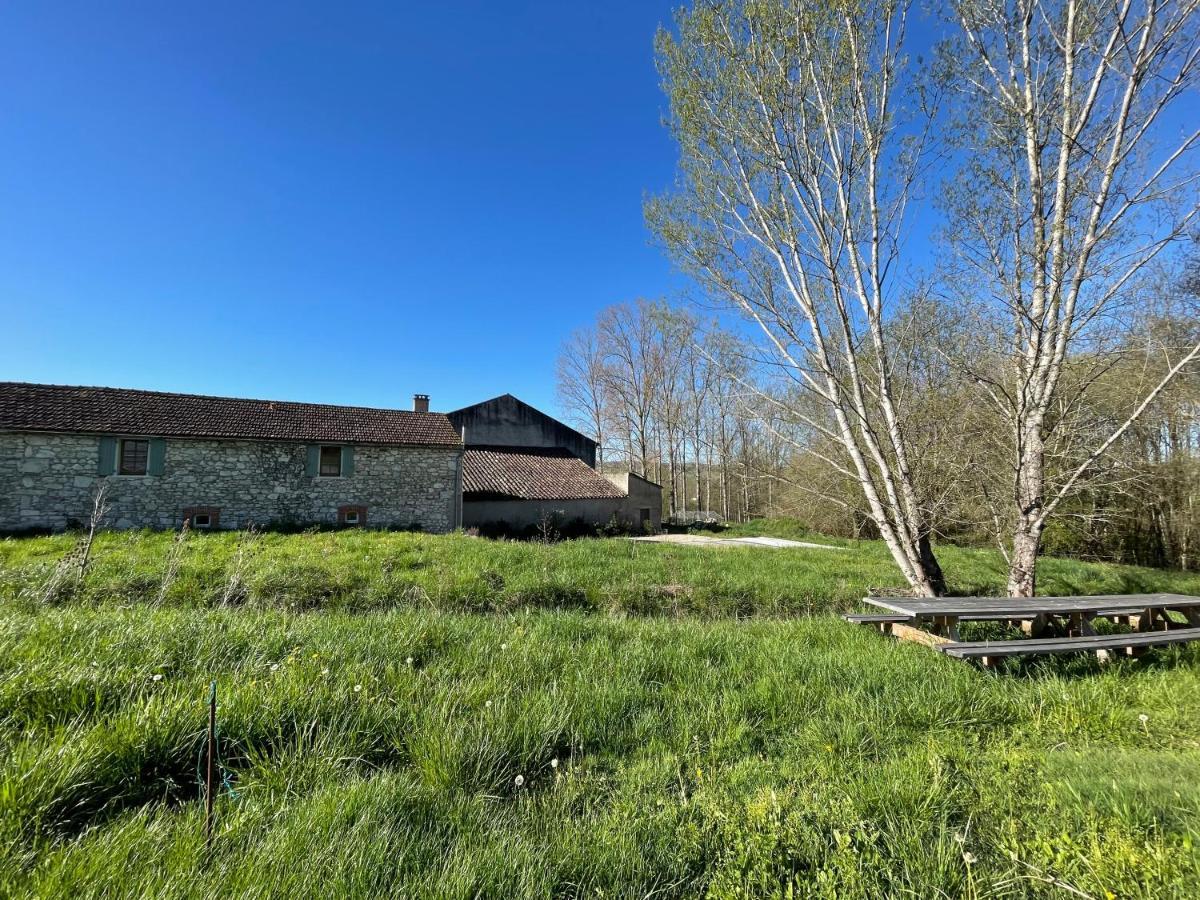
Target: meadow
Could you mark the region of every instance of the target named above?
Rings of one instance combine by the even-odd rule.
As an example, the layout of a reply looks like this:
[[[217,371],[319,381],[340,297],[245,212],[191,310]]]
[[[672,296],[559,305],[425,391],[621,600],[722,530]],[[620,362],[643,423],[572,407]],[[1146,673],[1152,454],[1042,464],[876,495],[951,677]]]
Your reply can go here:
[[[832,615],[873,587],[898,587],[882,547],[865,541],[840,551],[688,548],[593,539],[544,546],[408,534],[330,532],[292,535],[197,535],[173,553],[172,534],[104,534],[83,585],[48,598],[41,588],[74,539],[62,536],[0,540],[0,896],[809,897],[1195,897],[1200,893],[1200,650],[1172,648],[1102,667],[1084,657],[1018,665],[993,674],[846,624]],[[1048,559],[1041,568],[1044,592],[1200,591],[1197,576]],[[213,850],[205,852],[198,774],[209,685],[218,683],[222,787]],[[946,547],[941,552],[956,591],[993,591],[1004,573],[994,553]],[[745,530],[780,533],[786,526],[758,524]]]

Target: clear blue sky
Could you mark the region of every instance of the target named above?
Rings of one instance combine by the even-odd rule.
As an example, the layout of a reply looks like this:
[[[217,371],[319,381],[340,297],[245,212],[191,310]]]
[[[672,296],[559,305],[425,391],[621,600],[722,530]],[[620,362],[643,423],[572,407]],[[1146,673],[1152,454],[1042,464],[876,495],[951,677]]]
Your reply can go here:
[[[47,2],[3,5],[0,26],[0,379],[108,385],[329,402],[405,407],[414,391],[431,393],[435,409],[450,409],[507,391],[554,410],[554,359],[562,339],[610,303],[669,294],[680,286],[667,261],[649,244],[641,213],[642,196],[671,182],[676,152],[660,123],[664,105],[653,63],[653,35],[674,4],[655,0],[425,3]]]

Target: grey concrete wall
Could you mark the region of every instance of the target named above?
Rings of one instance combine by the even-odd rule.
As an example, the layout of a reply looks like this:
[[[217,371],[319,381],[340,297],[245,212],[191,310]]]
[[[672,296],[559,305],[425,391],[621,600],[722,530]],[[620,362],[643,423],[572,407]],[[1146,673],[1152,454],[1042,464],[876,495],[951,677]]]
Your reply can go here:
[[[627,494],[627,499],[622,502],[629,518],[639,521],[641,509],[649,509],[651,525],[654,531],[661,531],[662,517],[662,490],[661,486],[631,472],[604,473],[604,477]]]
[[[559,524],[566,524],[578,519],[597,526],[605,525],[616,515],[631,524],[636,524],[636,520],[626,520],[626,505],[624,499],[555,500],[544,501],[524,500],[474,500],[464,499],[463,504],[463,527],[469,527],[500,523],[518,531],[530,526],[538,526],[547,517],[556,518]]]
[[[596,445],[593,440],[510,395],[505,395],[464,409],[447,414],[456,429],[465,430],[466,446],[551,447],[564,448],[595,468]]]
[[[541,524],[545,517],[554,517],[564,524],[580,519],[594,526],[603,526],[615,517],[635,531],[641,526],[641,510],[649,509],[651,528],[655,531],[661,530],[661,487],[630,473],[603,476],[629,493],[629,497],[576,500],[476,500],[464,499],[462,506],[463,527],[482,526],[495,523],[503,523],[516,531]]]
[[[247,524],[335,524],[339,505],[366,505],[368,526],[405,527],[416,525],[429,532],[451,531],[458,523],[461,453],[458,449],[356,445],[353,476],[334,478],[305,476],[306,445],[287,442],[228,441],[167,439],[163,476],[108,476],[110,505],[109,524],[114,527],[179,527],[186,507],[220,507],[220,527],[241,527]],[[97,480],[98,436],[0,433],[0,530],[65,527],[69,521],[87,520],[91,494]]]

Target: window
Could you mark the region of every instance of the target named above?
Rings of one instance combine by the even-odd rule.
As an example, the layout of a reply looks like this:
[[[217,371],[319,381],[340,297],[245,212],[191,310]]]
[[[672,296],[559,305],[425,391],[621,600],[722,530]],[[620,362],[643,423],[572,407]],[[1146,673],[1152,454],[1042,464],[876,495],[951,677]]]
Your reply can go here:
[[[220,514],[220,508],[212,506],[186,507],[183,511],[183,519],[193,530],[215,530],[219,528]]]
[[[323,477],[339,477],[342,473],[342,448],[338,446],[320,446],[319,474]]]
[[[367,519],[367,507],[363,505],[343,505],[338,507],[337,514],[337,518],[338,524],[342,526],[359,527],[365,527]]]
[[[120,441],[119,475],[145,475],[147,470],[149,451],[149,441],[142,439],[124,439]]]

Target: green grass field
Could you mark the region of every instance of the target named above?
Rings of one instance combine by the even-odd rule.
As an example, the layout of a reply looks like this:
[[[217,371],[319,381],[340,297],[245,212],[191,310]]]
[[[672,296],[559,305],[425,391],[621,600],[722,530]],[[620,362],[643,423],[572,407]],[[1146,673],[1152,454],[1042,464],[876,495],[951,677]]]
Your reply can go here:
[[[402,608],[479,612],[507,612],[535,608],[570,609],[608,613],[681,615],[705,617],[790,616],[848,609],[872,589],[905,585],[881,542],[847,542],[819,536],[807,538],[842,550],[706,548],[641,544],[620,539],[589,539],[550,544],[482,540],[461,535],[437,536],[403,533],[344,531],[290,535],[266,533],[244,546],[236,533],[194,534],[181,558],[178,574],[163,596],[166,604],[193,607],[221,604],[234,568],[243,582],[231,600],[254,609],[369,611]],[[127,532],[101,534],[89,578],[72,600],[85,603],[136,603],[159,597],[171,533]],[[1046,558],[1039,569],[1042,594],[1126,593],[1160,591],[1200,594],[1200,575]],[[39,585],[73,544],[71,535],[0,540],[0,602],[18,603],[39,597]],[[939,550],[953,594],[1003,593],[1007,572],[998,553],[946,546]],[[726,533],[805,536],[787,521],[745,525]]]
[[[236,534],[193,538],[159,604],[170,534],[105,534],[83,588],[44,603],[39,587],[73,541],[68,537],[0,540],[0,896],[821,897],[1194,897],[1200,895],[1200,648],[1164,650],[1100,669],[1090,657],[1037,663],[989,673],[845,624],[830,614],[874,587],[898,584],[881,548],[868,542],[841,552],[648,546],[613,540],[545,545],[494,543],[470,538],[345,532],[263,537],[240,551]],[[1046,559],[1042,587],[1047,592],[1200,591],[1196,576]],[[219,682],[221,754],[227,776],[211,858],[205,856],[197,775],[209,682]],[[944,547],[942,556],[956,590],[995,591],[1004,573],[993,554]]]

